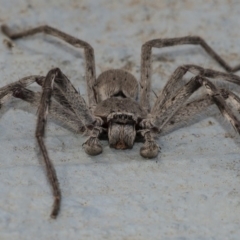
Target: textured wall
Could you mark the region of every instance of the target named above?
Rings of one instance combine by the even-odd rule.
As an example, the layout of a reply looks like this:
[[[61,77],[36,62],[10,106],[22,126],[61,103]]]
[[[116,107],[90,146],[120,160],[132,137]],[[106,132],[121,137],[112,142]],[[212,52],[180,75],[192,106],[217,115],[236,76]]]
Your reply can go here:
[[[158,142],[162,149],[157,160],[144,160],[139,155],[140,143],[135,144],[133,150],[117,151],[108,147],[108,143],[103,141],[103,154],[96,157],[88,157],[81,147],[86,138],[71,132],[52,121],[48,122],[46,141],[51,159],[54,163],[59,179],[63,197],[61,212],[57,220],[51,220],[49,216],[52,202],[51,190],[47,181],[39,150],[34,137],[36,117],[36,110],[25,103],[13,98],[2,107],[0,116],[0,239],[161,239],[239,239],[240,209],[239,147],[234,132],[219,115],[215,108],[210,113],[212,118],[200,117],[191,126],[180,129],[162,137]],[[22,0],[16,1],[0,0],[0,24],[6,23],[17,30],[44,24],[48,24],[89,42],[95,48],[97,75],[108,68],[124,68],[129,70],[139,79],[141,46],[145,41],[156,38],[178,37],[188,35],[200,35],[232,66],[240,62],[240,40],[239,25],[240,3],[236,1],[176,1],[168,0],[136,1],[120,1],[88,0],[78,1],[52,0],[32,1]],[[11,51],[2,43],[5,38],[0,32],[0,58],[1,86],[31,74],[45,74],[53,67],[60,67],[85,97],[84,65],[83,52],[75,49],[54,38],[40,34],[31,38],[15,42]],[[153,51],[153,90],[160,89],[177,66],[188,63],[221,70],[218,64],[207,55],[200,47],[186,46]],[[33,85],[32,89],[40,92],[39,86]]]

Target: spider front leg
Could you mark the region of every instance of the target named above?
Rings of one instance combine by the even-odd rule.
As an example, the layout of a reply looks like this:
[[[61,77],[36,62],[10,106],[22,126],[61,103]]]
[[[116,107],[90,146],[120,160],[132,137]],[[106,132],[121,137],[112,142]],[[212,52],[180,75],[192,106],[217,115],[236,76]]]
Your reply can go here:
[[[49,181],[52,187],[54,197],[54,201],[53,208],[51,215],[52,218],[56,218],[58,214],[60,209],[61,197],[61,191],[60,189],[58,180],[55,169],[48,155],[48,153],[43,139],[45,131],[45,127],[47,118],[48,110],[50,106],[51,97],[52,93],[52,87],[57,73],[55,69],[49,72],[46,77],[44,82],[42,95],[38,111],[38,117],[36,131],[36,136],[41,152],[42,152],[44,161],[45,161],[46,169]]]
[[[186,123],[198,114],[198,115],[205,111],[207,108],[214,104],[214,103],[211,98],[208,94],[204,94],[204,95],[188,103],[180,108],[166,124],[164,128],[162,128],[160,135],[162,135],[172,131],[175,129],[186,125]],[[226,99],[226,94],[222,96]]]
[[[155,126],[160,134],[163,128],[168,124],[170,120],[174,119],[177,115],[181,116],[181,113],[178,111],[181,109],[187,113],[189,112],[187,108],[192,108],[193,106],[197,109],[203,109],[212,103],[216,104],[222,114],[231,124],[240,135],[240,122],[226,103],[225,99],[229,98],[231,102],[232,102],[236,105],[240,106],[240,99],[234,94],[229,91],[220,90],[212,83],[206,78],[200,76],[196,76],[190,80],[187,84],[178,91],[176,95],[170,99],[166,101],[162,108],[150,118],[144,122],[145,126]],[[205,97],[200,100],[204,102],[203,106],[198,106],[199,100],[192,102],[186,107],[183,106],[187,100],[200,86],[204,87],[208,95],[211,100],[211,102]],[[192,88],[188,88],[191,84],[192,86],[195,81],[196,86]],[[189,114],[195,114],[194,113]]]
[[[220,90],[215,87],[208,79],[200,76],[195,76],[197,77],[192,78],[189,82],[179,89],[175,95],[169,99],[165,101],[160,109],[157,109],[157,112],[152,113],[148,119],[143,120],[140,124],[143,128],[147,129],[151,129],[157,132],[161,133],[165,126],[169,125],[170,120],[174,123],[175,119],[184,120],[184,118],[188,118],[192,115],[197,113],[197,109],[198,110],[202,111],[208,106],[214,103],[219,109],[223,116],[229,121],[236,131],[240,134],[240,122],[226,103],[225,99],[229,99],[234,107],[238,109],[240,108],[240,99],[233,93],[227,90]],[[201,87],[204,87],[208,95],[206,95],[200,99],[189,103],[186,107],[185,103],[188,99],[195,91]],[[151,154],[151,149],[149,146],[147,149],[147,154]],[[144,157],[149,156],[140,154]],[[147,145],[147,138],[146,140],[146,147]],[[183,119],[180,118],[183,116]]]
[[[58,69],[54,69],[49,71],[42,86],[43,91],[42,94],[38,111],[38,117],[36,131],[36,137],[45,162],[48,178],[53,190],[54,200],[53,209],[51,215],[52,218],[56,218],[59,212],[60,208],[61,197],[61,193],[56,173],[53,165],[49,157],[44,141],[44,135],[47,116],[51,103],[51,98],[53,94],[54,88],[54,83],[58,87],[67,100],[71,108],[79,119],[85,126],[89,126],[94,125],[95,121],[94,117],[91,115],[90,111],[87,107],[85,101],[72,85],[65,75]]]
[[[196,91],[201,85],[201,79],[198,77],[194,77],[183,87],[180,89],[175,97],[171,99],[171,102],[166,102],[166,106],[162,109],[162,115],[159,115],[160,110],[158,110],[158,112],[153,115],[149,115],[149,117],[141,121],[140,126],[144,129],[148,130],[147,135],[143,135],[145,140],[144,146],[143,147],[140,151],[140,153],[143,157],[148,158],[152,158],[157,156],[159,147],[155,142],[153,139],[153,132],[157,133],[161,130],[159,126],[163,127],[189,97],[192,93]]]
[[[52,101],[50,107],[49,112],[51,117],[55,118],[54,119],[59,121],[72,130],[77,133],[83,133],[87,131],[87,128],[85,127],[80,119],[78,119],[75,113],[71,111],[71,107],[70,105],[67,107],[59,102],[55,101]],[[39,107],[39,105],[41,97],[41,93],[38,92],[36,93],[30,90],[23,87],[18,86],[12,91],[12,96],[23,100],[29,103],[35,107]],[[56,93],[54,88],[52,96],[56,99],[54,95],[58,95],[61,99],[65,96],[62,95],[61,96],[59,92]],[[45,80],[45,76],[44,79],[42,80]]]
[[[157,99],[152,109],[151,108],[151,113],[153,113],[160,110],[167,100],[168,100],[176,94],[177,90],[183,79],[183,77],[187,72],[191,72],[193,74],[218,80],[218,81],[221,80],[230,82],[235,84],[240,85],[240,77],[236,75],[229,73],[225,73],[218,71],[210,69],[206,69],[196,65],[183,65],[179,67],[178,67],[171,76],[167,83],[157,98]]]
[[[210,77],[217,80],[221,80],[230,82],[236,84],[240,85],[240,77],[236,75],[229,73],[225,73],[209,69],[205,69],[201,67],[194,65],[184,65],[179,67],[175,70],[159,95],[151,111],[149,118],[145,122],[154,122],[154,118],[158,119],[156,123],[158,127],[160,125],[169,118],[171,118],[174,113],[184,104],[185,98],[181,98],[178,101],[178,105],[174,104],[174,101],[176,101],[176,96],[178,96],[178,92],[181,91],[179,87],[183,77],[186,73],[188,71],[203,77]],[[192,80],[181,89],[186,88],[186,94],[189,96],[187,93],[188,91],[192,92],[191,88],[195,89],[194,82],[197,78],[193,78],[194,80]],[[187,85],[190,84],[189,91]],[[199,88],[200,84],[198,86],[195,91]]]
[[[161,135],[171,131],[176,128],[179,128],[179,126],[184,125],[197,114],[201,114],[203,112],[209,107],[214,104],[215,104],[213,100],[209,94],[204,94],[204,95],[195,100],[192,101],[181,107],[177,112],[171,119],[171,120],[167,122],[165,126],[162,130],[160,134]],[[240,112],[240,99],[237,95],[230,91],[225,89],[220,89],[219,92],[220,92],[222,97],[226,100],[227,104],[229,104],[231,108]]]
[[[95,63],[94,50],[90,44],[80,39],[78,39],[72,36],[52,27],[46,25],[37,27],[36,28],[32,28],[28,30],[16,33],[12,33],[12,31],[6,25],[2,25],[1,28],[2,32],[8,37],[13,40],[18,39],[37,34],[38,33],[43,33],[54,36],[63,40],[64,41],[77,48],[83,48],[84,50],[86,62],[85,67],[85,75],[87,82],[88,101],[90,109],[94,109],[96,105],[96,100],[93,87],[96,81]]]
[[[103,122],[101,118],[93,117],[86,105],[85,101],[84,100],[78,93],[64,74],[60,71],[59,70],[58,77],[55,81],[60,91],[64,92],[65,94],[66,100],[77,116],[88,128],[93,128],[90,132],[90,136],[87,140],[83,145],[85,152],[90,155],[97,155],[101,153],[102,153],[102,148],[98,138],[100,134],[102,131],[102,127]],[[60,96],[56,95],[55,93],[55,98]]]
[[[149,96],[151,89],[151,62],[152,48],[158,48],[169,47],[179,45],[191,44],[192,45],[199,45],[204,48],[205,51],[214,59],[228,72],[234,72],[239,70],[240,69],[240,65],[238,65],[234,67],[229,66],[207,43],[201,38],[197,36],[187,36],[185,37],[178,38],[162,39],[157,39],[151,40],[142,45],[141,62],[141,70],[140,93],[140,103],[143,108],[147,111],[149,112],[150,110],[150,105]]]

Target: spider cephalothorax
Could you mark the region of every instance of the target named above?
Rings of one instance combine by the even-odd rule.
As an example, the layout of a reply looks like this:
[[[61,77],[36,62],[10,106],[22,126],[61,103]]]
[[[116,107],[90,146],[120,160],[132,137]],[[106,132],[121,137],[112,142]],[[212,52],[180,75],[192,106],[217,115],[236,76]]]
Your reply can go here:
[[[138,83],[134,76],[127,72],[123,70],[116,69],[112,69],[105,72],[100,75],[96,81],[94,88],[97,98],[97,104],[93,112],[94,116],[101,118],[103,122],[102,125],[106,126],[108,130],[108,138],[110,147],[118,149],[123,149],[132,148],[135,140],[137,128],[139,128],[139,123],[147,116],[147,112],[141,107],[137,101],[138,91]]]
[[[231,123],[238,133],[240,133],[240,122],[233,113],[231,107],[240,109],[240,98],[230,90],[217,88],[208,78],[225,80],[240,85],[240,76],[207,69],[194,65],[183,65],[177,68],[170,77],[164,88],[160,92],[154,105],[150,107],[149,95],[151,90],[151,51],[154,47],[159,48],[187,44],[201,45],[226,71],[231,72],[239,70],[240,66],[232,68],[200,37],[189,36],[180,38],[164,39],[157,39],[146,42],[142,47],[141,64],[141,79],[139,85],[135,77],[127,71],[117,69],[113,69],[103,72],[96,80],[94,54],[94,50],[88,43],[48,26],[42,26],[18,33],[12,33],[6,26],[2,26],[2,30],[10,39],[16,39],[42,32],[55,36],[78,48],[83,48],[86,60],[85,75],[87,83],[88,105],[69,80],[58,68],[50,70],[46,76],[29,76],[8,85],[0,89],[0,103],[4,102],[6,96],[13,96],[24,100],[38,107],[38,117],[36,131],[36,137],[45,162],[49,180],[53,188],[54,202],[51,216],[55,218],[59,212],[61,199],[61,194],[56,173],[48,155],[47,149],[44,142],[44,131],[48,112],[54,117],[62,122],[77,133],[83,133],[90,136],[83,145],[86,153],[93,155],[102,154],[102,147],[98,138],[107,133],[110,148],[122,149],[132,148],[137,136],[141,136],[144,143],[140,150],[140,154],[145,158],[153,158],[158,155],[159,147],[155,138],[161,134],[165,129],[185,121],[190,117],[205,110],[209,105],[216,104],[224,117]],[[42,93],[35,93],[25,87],[36,81],[42,88]],[[189,80],[185,85],[179,88],[179,83],[188,71],[196,75]],[[195,100],[188,101],[190,96],[201,87],[205,90],[205,93]],[[139,88],[139,101],[137,100]]]

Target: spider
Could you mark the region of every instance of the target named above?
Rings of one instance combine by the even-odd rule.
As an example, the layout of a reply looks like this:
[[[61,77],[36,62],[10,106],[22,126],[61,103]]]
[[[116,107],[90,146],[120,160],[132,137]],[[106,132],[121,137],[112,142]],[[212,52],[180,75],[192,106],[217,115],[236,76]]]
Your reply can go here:
[[[240,77],[231,73],[240,69],[240,65],[232,68],[201,38],[197,36],[190,36],[175,38],[151,40],[142,45],[141,62],[141,79],[139,84],[135,77],[130,73],[121,69],[111,69],[101,73],[96,79],[94,54],[94,50],[90,44],[49,26],[41,26],[17,33],[14,33],[4,24],[1,31],[12,40],[18,39],[40,33],[48,34],[59,38],[77,48],[83,48],[86,60],[85,75],[87,84],[88,106],[83,98],[59,68],[52,69],[44,76],[35,75],[24,78],[0,88],[0,100],[2,104],[8,96],[12,96],[26,101],[38,107],[38,113],[36,129],[36,138],[45,162],[48,179],[52,187],[54,199],[51,217],[56,218],[60,210],[61,192],[54,167],[49,157],[44,141],[44,134],[48,112],[77,133],[83,133],[89,136],[83,146],[86,153],[90,155],[97,155],[103,152],[99,138],[107,135],[110,147],[117,149],[128,149],[133,147],[136,137],[141,137],[144,143],[140,150],[141,156],[145,158],[156,158],[160,149],[155,139],[167,126],[173,126],[204,110],[212,104],[216,104],[222,114],[232,125],[239,134],[240,132],[240,122],[233,113],[232,108],[240,109],[240,98],[232,92],[226,89],[217,87],[207,78],[219,79],[240,85]],[[194,65],[182,65],[175,70],[158,96],[154,105],[151,109],[149,97],[151,89],[151,54],[152,48],[158,48],[169,47],[184,44],[201,45],[209,55],[215,59],[228,73],[207,69]],[[25,87],[35,82],[42,86],[42,92],[38,93],[31,91]],[[194,100],[186,102],[191,95],[202,87],[206,92]],[[195,75],[185,84],[179,87],[180,82],[188,71]],[[140,97],[138,102],[138,91],[140,87]],[[231,105],[227,104],[226,100],[230,101]]]

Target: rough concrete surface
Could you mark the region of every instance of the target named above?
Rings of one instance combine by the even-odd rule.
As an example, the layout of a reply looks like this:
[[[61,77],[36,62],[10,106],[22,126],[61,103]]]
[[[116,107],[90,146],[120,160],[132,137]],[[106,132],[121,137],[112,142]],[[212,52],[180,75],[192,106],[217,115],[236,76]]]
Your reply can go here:
[[[240,233],[240,150],[237,137],[215,109],[209,112],[209,117],[201,117],[188,126],[177,130],[161,137],[158,142],[161,147],[161,152],[156,160],[145,160],[139,156],[140,143],[135,143],[133,150],[119,151],[109,148],[107,141],[102,141],[104,153],[95,157],[86,156],[81,146],[86,137],[77,135],[53,121],[48,121],[46,141],[50,156],[55,165],[63,195],[61,212],[56,221],[49,218],[53,198],[37,144],[34,137],[36,118],[36,110],[25,103],[13,98],[0,109],[0,239],[182,239],[239,239]],[[96,67],[97,75],[110,68],[126,68],[139,79],[141,45],[149,39],[198,35],[202,37],[232,66],[240,62],[240,34],[239,27],[240,5],[239,1],[220,1],[124,0],[120,1],[94,0],[54,0],[14,0],[0,0],[0,24],[6,23],[16,30],[47,24],[80,38],[90,43],[95,48]],[[7,39],[0,32],[0,58],[1,86],[31,74],[46,74],[52,67],[60,67],[86,99],[84,73],[84,56],[82,52],[52,37],[41,34],[15,42],[11,51],[3,41]],[[200,47],[184,46],[153,51],[153,87],[156,92],[162,87],[176,67],[183,64],[192,63],[205,67],[221,70],[220,66],[205,53]],[[31,88],[37,91],[42,90],[34,84]]]

